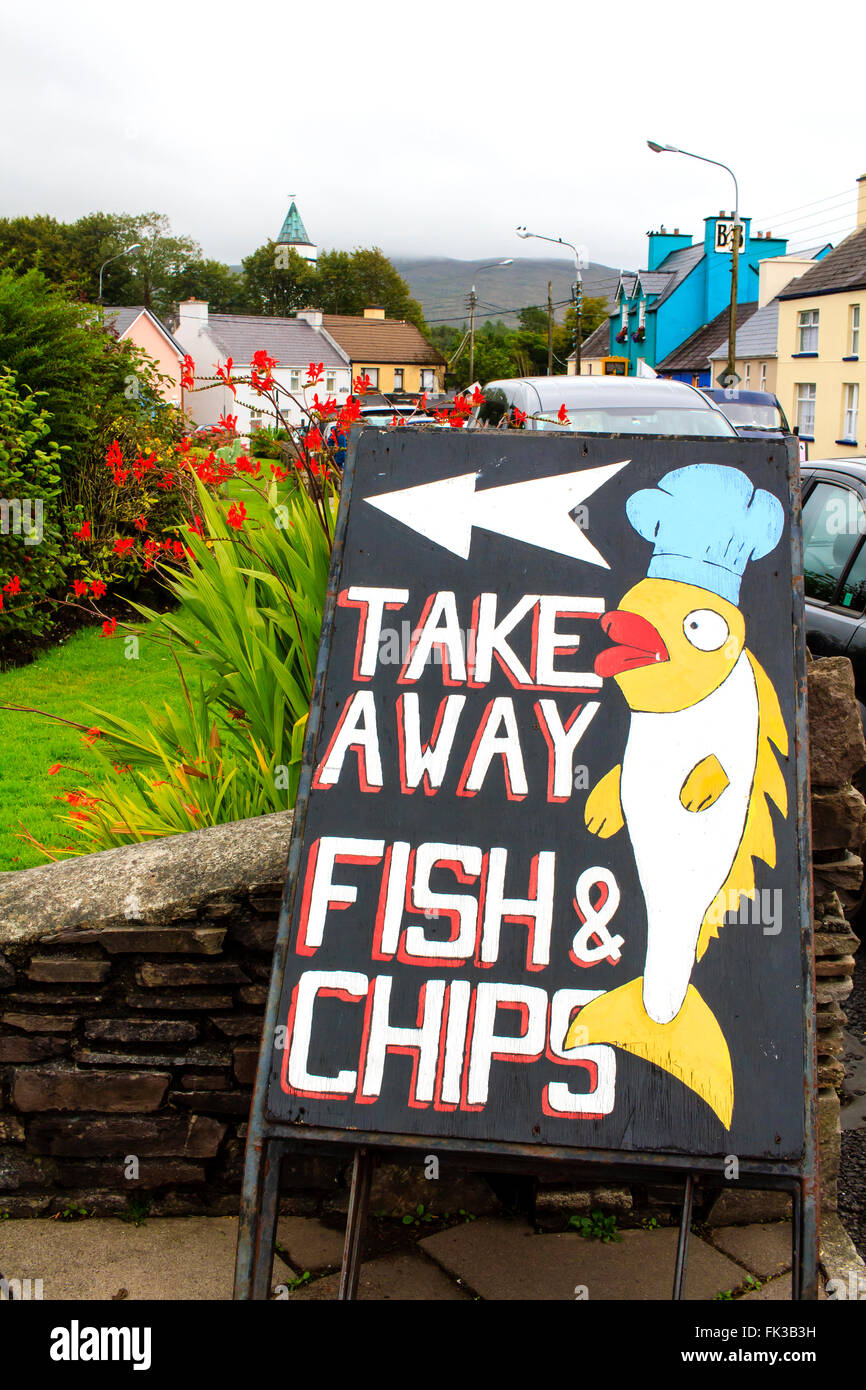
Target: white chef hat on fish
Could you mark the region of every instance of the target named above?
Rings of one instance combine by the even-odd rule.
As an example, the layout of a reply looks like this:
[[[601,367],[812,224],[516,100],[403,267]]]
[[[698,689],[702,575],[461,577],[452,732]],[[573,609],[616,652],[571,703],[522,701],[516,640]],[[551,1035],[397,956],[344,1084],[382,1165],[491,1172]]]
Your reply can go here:
[[[665,474],[655,488],[641,489],[626,500],[626,515],[636,531],[655,546],[646,577],[674,580],[704,588],[737,605],[743,573],[749,560],[763,558],[775,548],[783,531],[784,517],[782,505],[773,494],[756,486],[740,469],[708,463],[685,466]]]

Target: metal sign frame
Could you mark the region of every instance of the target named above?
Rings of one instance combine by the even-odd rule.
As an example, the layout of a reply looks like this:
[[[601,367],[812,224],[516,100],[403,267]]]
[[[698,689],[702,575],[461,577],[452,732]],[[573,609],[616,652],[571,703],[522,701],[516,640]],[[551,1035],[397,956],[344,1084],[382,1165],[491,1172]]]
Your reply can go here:
[[[670,1182],[672,1175],[683,1180],[683,1201],[672,1297],[683,1297],[694,1186],[731,1187],[721,1179],[718,1155],[628,1151],[572,1145],[511,1143],[504,1141],[340,1129],[275,1121],[266,1114],[273,1048],[265,1042],[275,1037],[286,968],[312,782],[352,496],[360,431],[353,430],[347,457],[305,747],[248,1131],[240,1216],[234,1297],[241,1300],[269,1298],[282,1162],[287,1155],[353,1152],[353,1167],[339,1298],[356,1297],[371,1174],[376,1158],[436,1152],[458,1167],[533,1173],[550,1164],[581,1172],[582,1176]],[[792,1200],[793,1299],[817,1298],[817,1098],[808,751],[806,713],[806,654],[799,477],[795,440],[785,443],[791,520],[795,673],[793,746],[791,756],[796,780],[800,958],[804,1011],[804,1151],[796,1161],[742,1160],[736,1186],[791,1192]],[[633,445],[635,436],[603,436]]]

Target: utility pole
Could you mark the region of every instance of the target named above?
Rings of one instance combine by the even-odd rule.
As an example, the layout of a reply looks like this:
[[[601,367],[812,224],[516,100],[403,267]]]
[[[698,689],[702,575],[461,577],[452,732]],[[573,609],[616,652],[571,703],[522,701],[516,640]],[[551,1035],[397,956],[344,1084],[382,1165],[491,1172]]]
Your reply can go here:
[[[731,234],[733,239],[732,248],[732,263],[731,272],[732,276],[729,324],[729,338],[727,371],[729,388],[735,386],[736,368],[736,334],[739,248],[740,234],[738,208],[734,213],[734,223]]]
[[[574,339],[575,345],[575,372],[578,377],[581,373],[581,349],[582,327],[582,278],[578,266],[576,270],[577,277],[574,287],[575,317]]]
[[[470,344],[469,367],[469,384],[471,385],[474,380],[475,323],[475,311],[477,302],[477,298],[474,283],[469,294],[470,326]]]
[[[547,376],[553,375],[553,313],[552,290],[552,281],[548,281],[548,298],[547,302],[548,316],[548,351]]]

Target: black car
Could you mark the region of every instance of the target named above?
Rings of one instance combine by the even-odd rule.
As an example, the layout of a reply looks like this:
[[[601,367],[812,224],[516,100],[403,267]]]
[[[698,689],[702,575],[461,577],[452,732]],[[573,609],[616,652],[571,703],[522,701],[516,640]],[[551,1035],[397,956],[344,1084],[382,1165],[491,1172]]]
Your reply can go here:
[[[813,656],[847,656],[852,662],[861,716],[866,730],[866,456],[842,459],[812,460],[801,466],[803,509],[803,537],[807,643]]]
[[[704,394],[712,400],[730,421],[740,436],[760,438],[777,437],[790,433],[787,421],[778,399],[774,394],[756,391],[730,391],[714,388],[701,388]]]

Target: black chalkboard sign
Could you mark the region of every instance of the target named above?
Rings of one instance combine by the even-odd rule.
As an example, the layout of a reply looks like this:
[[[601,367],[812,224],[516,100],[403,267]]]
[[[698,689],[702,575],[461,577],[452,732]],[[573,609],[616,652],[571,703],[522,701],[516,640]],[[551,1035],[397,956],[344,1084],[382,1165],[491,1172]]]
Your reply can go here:
[[[617,1155],[708,1166],[731,1156],[757,1172],[803,1173],[810,1166],[812,1034],[799,518],[795,463],[784,442],[365,429],[350,450],[291,854],[284,917],[256,1103],[268,1132],[346,1143],[452,1143],[469,1152]]]

